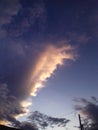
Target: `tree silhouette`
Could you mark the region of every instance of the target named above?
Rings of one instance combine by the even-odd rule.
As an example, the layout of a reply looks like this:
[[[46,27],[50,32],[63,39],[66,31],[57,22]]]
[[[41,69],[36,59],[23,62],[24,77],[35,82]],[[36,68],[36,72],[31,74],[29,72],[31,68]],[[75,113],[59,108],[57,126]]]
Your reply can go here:
[[[85,130],[98,130],[98,99],[97,98],[93,96],[93,98],[92,96],[90,100],[84,98],[80,98],[79,100],[79,98],[75,100],[75,101],[79,104],[75,105],[75,108],[76,110],[81,112],[81,114],[83,114],[85,118],[84,121],[83,125]]]
[[[36,125],[26,121],[22,122],[21,122],[19,126],[19,128],[23,129],[24,130],[38,130],[37,126]]]
[[[98,124],[90,121],[89,119],[83,119],[83,126],[84,130],[98,130]]]
[[[54,128],[55,126],[60,127],[65,127],[66,125],[66,124],[70,121],[64,118],[58,118],[49,116],[41,113],[37,111],[36,111],[34,112],[28,117],[30,121],[31,122],[32,122],[38,126],[38,128],[45,129],[48,127]]]

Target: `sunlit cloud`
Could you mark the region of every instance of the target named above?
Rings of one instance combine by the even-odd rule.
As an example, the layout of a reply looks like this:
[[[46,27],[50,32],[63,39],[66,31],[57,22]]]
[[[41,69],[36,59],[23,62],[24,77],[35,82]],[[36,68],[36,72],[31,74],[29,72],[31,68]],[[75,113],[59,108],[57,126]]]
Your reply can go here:
[[[36,96],[37,91],[42,88],[44,87],[44,83],[46,82],[48,78],[50,78],[56,69],[57,69],[58,65],[63,65],[64,62],[62,61],[67,60],[75,60],[75,56],[73,52],[74,48],[72,46],[68,45],[67,45],[60,47],[56,47],[53,45],[48,45],[43,52],[42,52],[37,60],[37,61],[33,70],[35,70],[32,73],[31,79],[30,79],[31,84],[30,84],[32,87],[30,94],[32,96]]]
[[[33,103],[29,101],[28,101],[24,101],[20,104],[24,107],[28,107]]]
[[[4,122],[4,120],[0,120],[0,124],[3,125],[7,125],[9,122],[5,120]]]

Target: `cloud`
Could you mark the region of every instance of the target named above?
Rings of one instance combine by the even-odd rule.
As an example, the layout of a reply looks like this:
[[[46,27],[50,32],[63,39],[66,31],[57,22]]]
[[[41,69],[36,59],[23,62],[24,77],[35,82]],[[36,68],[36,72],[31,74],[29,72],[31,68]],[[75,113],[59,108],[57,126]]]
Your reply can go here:
[[[35,37],[35,33],[37,36],[40,32],[40,36],[43,31],[44,31],[45,27],[46,15],[46,11],[45,6],[43,1],[39,2],[40,1],[31,2],[31,5],[28,1],[26,2],[30,4],[30,6],[25,7],[23,6],[26,1],[25,1],[20,3],[21,7],[18,14],[17,15],[13,17],[12,23],[9,24],[7,29],[8,35],[9,36],[13,38],[14,37],[19,37],[25,35],[25,37],[28,37],[28,33],[30,32],[31,33],[29,37],[31,39],[32,36],[33,38],[33,34]]]
[[[89,119],[94,123],[98,123],[98,99],[95,97],[91,97],[91,100],[90,101],[84,98],[83,98],[76,100],[74,100],[78,103],[75,107],[75,109],[79,111],[85,116]]]
[[[11,23],[13,19],[18,13],[21,7],[20,2],[19,4],[19,0],[12,0],[14,1],[10,0],[0,0],[0,37],[1,39],[7,37],[8,33],[6,29],[3,27],[6,26]]]
[[[37,59],[39,60],[41,59],[41,55],[43,55],[49,50],[43,50],[44,46],[46,46],[44,42],[42,46],[41,43],[35,43],[34,44],[34,39],[38,39],[38,35],[35,36],[36,32],[38,34],[45,26],[46,12],[45,5],[43,1],[35,1],[27,4],[30,6],[23,6],[29,1],[25,1],[13,0],[15,1],[7,0],[1,0],[0,2],[1,8],[1,12],[0,12],[2,17],[0,17],[1,24],[0,37],[0,41],[3,37],[3,39],[0,43],[0,56],[1,54],[0,61],[1,61],[0,68],[0,82],[2,83],[6,83],[8,86],[8,88],[13,95],[20,100],[22,100],[27,97],[28,97],[29,93],[29,91],[27,88],[29,80],[29,75],[31,70],[33,71],[32,67],[33,68],[38,68],[34,65],[36,64],[37,66]],[[32,87],[34,83],[35,84],[33,80],[33,74],[32,75]],[[31,89],[31,85],[30,83],[30,87]],[[44,51],[46,52],[41,52]]]
[[[23,108],[19,103],[15,97],[11,95],[10,97],[9,91],[6,84],[0,84],[0,120],[1,124],[3,120],[3,122],[9,121],[15,124],[16,125],[20,124],[18,123],[20,122],[16,120],[15,117],[20,114],[23,113],[25,113],[25,108],[23,111]]]
[[[43,87],[44,86],[44,82],[47,81],[48,78],[51,77],[51,76],[57,68],[59,64],[60,65],[63,65],[63,61],[66,60],[74,60],[75,58],[74,54],[73,53],[73,47],[69,45],[67,45],[60,47],[56,47],[53,45],[48,45],[44,50],[44,51],[40,53],[39,58],[37,60],[32,72],[31,79],[31,84],[32,88],[31,95],[34,95],[32,96],[36,95],[37,90]]]
[[[40,49],[38,45],[34,46],[34,43],[25,47],[24,44],[15,42],[11,43],[2,50],[4,54],[3,60],[1,57],[2,64],[6,64],[0,67],[1,76],[0,83],[1,81],[0,90],[0,120],[2,121],[6,121],[15,122],[16,124],[18,116],[25,115],[29,112],[28,107],[33,103],[29,99],[30,96],[34,96],[36,95],[38,90],[44,87],[45,87],[45,83],[52,75],[58,67],[59,65],[63,65],[64,61],[71,60],[75,60],[76,56],[74,47],[68,44],[60,44],[63,42],[59,42],[60,45],[52,43],[43,43],[40,47]]]
[[[49,38],[48,40],[46,36],[44,40],[39,40],[43,33],[44,28],[45,30],[46,14],[46,8],[43,0],[41,1],[36,1],[29,3],[25,8],[24,4],[26,4],[25,1],[15,0],[1,0],[0,3],[0,58],[0,121],[5,122],[9,121],[16,124],[20,124],[17,120],[18,116],[23,115],[28,113],[28,108],[31,104],[31,100],[28,98],[31,96],[35,96],[39,90],[40,89],[44,87],[45,87],[45,83],[55,72],[59,65],[63,65],[65,61],[69,60],[73,61],[76,59],[75,48],[72,46],[70,44],[67,40],[59,40],[57,39],[53,41],[49,42]],[[39,35],[37,34],[42,33]]]
[[[20,8],[19,0],[12,0],[14,1],[8,0],[1,0],[0,3],[0,24],[3,24],[1,25],[5,24],[10,23],[12,19],[12,16],[17,15],[18,12]]]
[[[92,37],[91,36],[87,36],[85,33],[81,34],[76,32],[68,32],[67,35],[68,39],[72,41],[72,42],[75,41],[78,45],[87,44],[90,39],[92,39]]]
[[[20,43],[14,44],[12,43],[10,46],[10,51],[11,49],[12,53],[17,55],[20,56],[20,57],[25,55],[25,47],[21,44]]]
[[[34,38],[36,33],[38,36],[39,32],[41,36],[41,34],[45,29],[46,16],[46,12],[45,5],[43,1],[32,1],[30,4],[30,1],[26,1],[14,0],[13,1],[9,0],[1,0],[0,3],[0,38],[8,38],[10,37],[12,39],[16,37],[19,38],[21,35],[21,37],[25,35],[25,37],[31,39],[34,34]],[[28,6],[24,7],[24,3],[29,3],[27,4],[31,6]],[[29,31],[31,33],[29,37],[28,35]]]

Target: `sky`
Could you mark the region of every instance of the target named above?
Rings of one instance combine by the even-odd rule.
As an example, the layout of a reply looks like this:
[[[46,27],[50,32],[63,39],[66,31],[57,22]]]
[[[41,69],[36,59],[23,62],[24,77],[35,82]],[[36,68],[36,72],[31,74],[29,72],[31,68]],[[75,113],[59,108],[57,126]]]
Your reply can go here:
[[[67,0],[28,0],[0,0],[0,123],[4,123],[8,121],[19,124],[18,120],[25,120],[26,116],[31,112],[36,110],[51,116],[55,116],[69,118],[72,120],[72,118],[77,118],[77,116],[75,117],[76,111],[81,112],[90,117],[95,121],[94,115],[98,115],[98,105],[93,104],[92,102],[97,103],[98,81],[97,79],[98,75],[98,9],[98,0],[73,0],[75,1]],[[96,109],[96,114],[93,114],[93,111],[90,112],[90,109],[85,109],[88,111],[84,112],[83,106],[74,107],[79,103],[85,104],[85,108],[91,106]],[[69,130],[73,129],[73,124],[68,125]],[[72,113],[69,117],[66,116]],[[74,124],[77,125],[77,120]]]

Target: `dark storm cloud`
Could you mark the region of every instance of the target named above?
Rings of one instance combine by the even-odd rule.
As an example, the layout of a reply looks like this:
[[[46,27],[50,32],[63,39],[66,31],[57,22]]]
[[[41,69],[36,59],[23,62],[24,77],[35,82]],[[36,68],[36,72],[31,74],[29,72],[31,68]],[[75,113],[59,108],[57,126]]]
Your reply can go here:
[[[76,103],[77,101],[77,106],[76,104],[75,109],[79,111],[83,114],[85,115],[83,116],[85,116],[89,119],[93,121],[91,122],[98,123],[98,99],[97,98],[93,96],[92,98],[91,96],[91,100],[88,100],[84,98],[79,99],[75,99]]]

